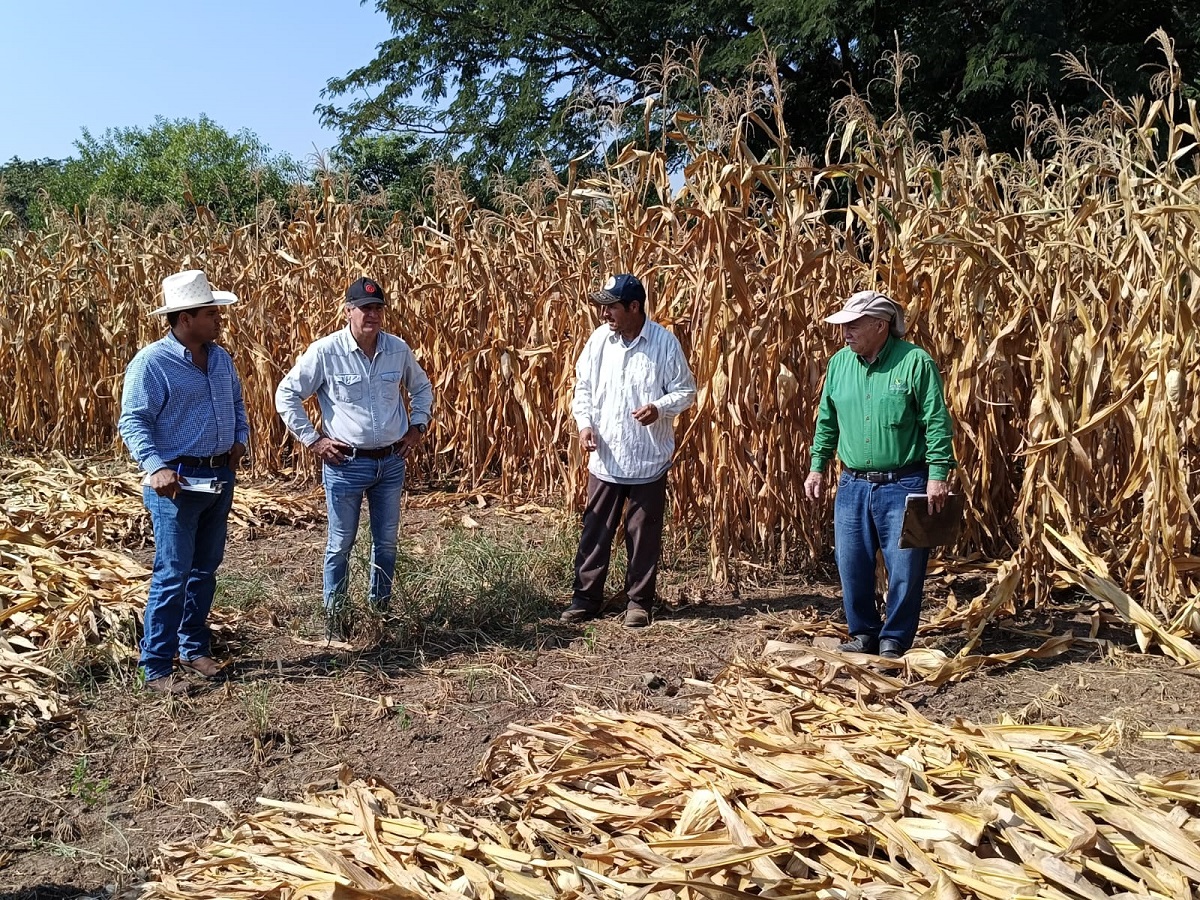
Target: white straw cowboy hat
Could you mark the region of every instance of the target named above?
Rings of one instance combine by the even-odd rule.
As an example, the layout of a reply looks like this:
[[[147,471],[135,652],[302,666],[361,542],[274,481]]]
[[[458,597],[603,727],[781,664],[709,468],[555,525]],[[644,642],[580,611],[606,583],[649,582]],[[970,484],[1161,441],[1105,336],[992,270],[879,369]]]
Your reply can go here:
[[[237,302],[238,298],[232,292],[222,291],[213,291],[204,272],[199,270],[187,270],[169,276],[163,280],[162,285],[164,305],[152,311],[150,315],[165,315],[172,312],[188,310],[214,305],[229,305]]]

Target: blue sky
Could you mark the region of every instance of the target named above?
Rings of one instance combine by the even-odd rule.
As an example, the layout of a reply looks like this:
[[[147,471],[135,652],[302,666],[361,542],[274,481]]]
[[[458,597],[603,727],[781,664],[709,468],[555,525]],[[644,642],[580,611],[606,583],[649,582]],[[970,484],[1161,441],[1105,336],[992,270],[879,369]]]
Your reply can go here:
[[[248,127],[276,153],[285,152],[311,165],[315,148],[322,152],[337,143],[335,133],[322,129],[313,110],[328,79],[343,75],[373,58],[378,44],[390,36],[386,18],[370,3],[364,8],[355,0],[213,0],[202,3],[138,0],[0,0],[0,161],[69,157],[84,126],[98,137],[109,127],[150,126],[156,116],[194,119],[204,114],[231,133]]]

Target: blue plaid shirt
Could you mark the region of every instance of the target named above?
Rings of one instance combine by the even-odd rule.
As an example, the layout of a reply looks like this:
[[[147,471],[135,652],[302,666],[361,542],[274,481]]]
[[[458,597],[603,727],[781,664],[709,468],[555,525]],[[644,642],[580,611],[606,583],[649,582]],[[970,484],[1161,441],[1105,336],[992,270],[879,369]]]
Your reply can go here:
[[[169,332],[165,337],[145,347],[137,353],[126,369],[118,429],[135,460],[144,471],[151,474],[167,466],[167,461],[182,456],[208,457],[228,452],[234,443],[247,444],[249,432],[240,382],[228,352],[215,343],[208,344],[207,374],[193,365],[191,353]]]

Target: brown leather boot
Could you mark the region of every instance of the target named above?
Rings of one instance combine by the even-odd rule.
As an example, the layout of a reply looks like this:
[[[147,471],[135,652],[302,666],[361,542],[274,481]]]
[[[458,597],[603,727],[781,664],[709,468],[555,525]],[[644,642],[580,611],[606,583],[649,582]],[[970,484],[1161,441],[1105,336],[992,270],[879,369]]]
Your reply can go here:
[[[208,679],[212,679],[220,677],[223,672],[224,666],[216,662],[212,657],[207,656],[203,656],[188,660],[180,659],[180,667],[195,672]]]
[[[176,673],[175,673],[145,682],[145,687],[150,691],[166,696],[185,696],[191,693],[193,686]]]

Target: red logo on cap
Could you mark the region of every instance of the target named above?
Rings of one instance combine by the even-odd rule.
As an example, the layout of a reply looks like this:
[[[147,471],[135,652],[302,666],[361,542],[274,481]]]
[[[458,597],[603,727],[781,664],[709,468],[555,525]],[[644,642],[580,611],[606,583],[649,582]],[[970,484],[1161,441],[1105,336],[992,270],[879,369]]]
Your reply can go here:
[[[364,290],[368,293],[374,293],[376,289],[373,283],[368,282],[364,286]]]

